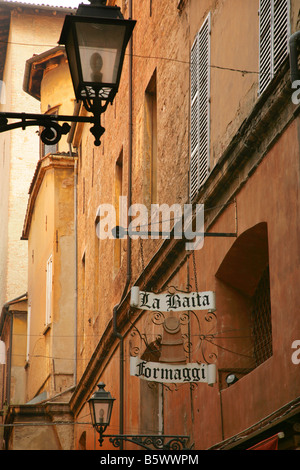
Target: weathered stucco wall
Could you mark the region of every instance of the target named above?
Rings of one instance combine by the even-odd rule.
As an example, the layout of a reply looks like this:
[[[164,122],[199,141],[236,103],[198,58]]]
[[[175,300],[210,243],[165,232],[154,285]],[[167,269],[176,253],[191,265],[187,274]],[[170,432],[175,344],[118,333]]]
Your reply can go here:
[[[116,399],[111,429],[118,433],[120,346],[112,331],[113,308],[121,302],[116,324],[124,336],[125,433],[158,431],[163,419],[165,434],[190,434],[195,449],[205,449],[249,427],[298,396],[299,384],[297,369],[290,359],[290,349],[294,333],[289,325],[294,324],[299,332],[296,308],[297,277],[299,273],[298,215],[297,211],[299,178],[298,165],[298,118],[293,122],[293,112],[288,94],[288,72],[286,67],[271,91],[260,102],[258,95],[258,1],[213,1],[201,2],[193,0],[185,3],[181,12],[177,8],[178,2],[133,2],[133,17],[138,20],[133,37],[132,76],[132,117],[130,113],[129,79],[130,57],[126,54],[120,89],[113,106],[108,108],[102,121],[106,129],[100,149],[95,147],[86,125],[79,150],[78,175],[78,265],[79,279],[78,330],[81,334],[78,344],[78,387],[73,401],[78,421],[83,420],[88,413],[85,401],[91,395],[87,392],[101,380]],[[247,336],[241,341],[242,331],[249,331],[249,297],[226,283],[229,279],[217,279],[217,273],[236,238],[206,237],[203,249],[195,252],[196,277],[193,257],[179,244],[157,240],[99,240],[95,232],[97,208],[102,203],[114,204],[116,192],[122,188],[122,195],[128,196],[128,173],[132,156],[131,204],[149,203],[149,198],[145,197],[148,173],[149,124],[146,108],[146,92],[156,76],[157,134],[157,202],[169,204],[188,202],[189,142],[190,123],[189,66],[191,45],[209,10],[212,18],[211,39],[211,175],[199,193],[199,202],[208,201],[206,219],[208,229],[215,232],[243,234],[260,224],[267,225],[273,333],[273,355],[264,363],[240,379],[233,387],[224,389],[224,375],[227,369],[250,367],[252,343]],[[129,376],[129,359],[134,343],[134,321],[141,334],[149,330],[149,317],[130,311],[127,297],[121,297],[128,278],[130,287],[136,283],[157,291],[171,285],[184,290],[188,284],[200,291],[215,290],[217,298],[216,323],[205,324],[204,314],[197,318],[206,325],[205,332],[218,331],[213,342],[204,341],[206,359],[215,357],[220,368],[217,384],[211,388],[200,384],[196,387],[181,386],[176,391],[149,389],[137,379]],[[197,351],[191,350],[191,360],[200,360],[202,336],[197,334],[198,322],[194,321],[191,327],[191,341]],[[77,426],[76,443],[86,431],[86,448],[99,448],[91,427]],[[298,5],[295,1],[292,8],[292,25],[294,29]],[[115,262],[115,255],[121,246],[121,259],[119,267]],[[289,311],[285,308],[285,290],[291,293],[288,301]],[[131,260],[130,274],[127,263],[128,252]],[[226,355],[221,346],[229,350]]]
[[[74,297],[75,293],[74,246],[74,235],[73,212],[74,208],[73,171],[73,159],[54,157],[49,156],[44,158],[44,167],[40,174],[42,179],[33,209],[28,240],[29,254],[29,279],[28,286],[29,304],[31,308],[30,337],[29,366],[27,370],[27,392],[28,400],[33,398],[39,392],[46,390],[50,396],[60,392],[72,385],[74,368]],[[47,261],[52,255],[52,315],[50,324],[46,325],[46,275]]]
[[[3,199],[1,196],[1,241],[2,239],[0,259],[1,279],[0,304],[27,292],[27,243],[20,240],[24,215],[26,211],[28,189],[36,163],[39,157],[39,140],[34,127],[29,127],[24,131],[17,129],[0,135],[1,160],[2,168],[0,176],[0,183],[3,193]],[[37,13],[33,11],[24,10],[15,8],[12,12],[5,67],[3,79],[6,89],[6,103],[1,106],[1,111],[29,112],[40,113],[40,103],[23,91],[23,83],[25,63],[33,55],[47,50],[51,44],[56,46],[63,21],[63,16],[50,11],[46,13],[41,10]]]

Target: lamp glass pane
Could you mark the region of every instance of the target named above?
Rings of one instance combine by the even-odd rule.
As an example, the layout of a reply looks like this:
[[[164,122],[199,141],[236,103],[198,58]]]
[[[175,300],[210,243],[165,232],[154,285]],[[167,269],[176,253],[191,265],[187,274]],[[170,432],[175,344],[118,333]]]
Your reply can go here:
[[[79,81],[78,66],[76,58],[75,47],[73,37],[73,32],[71,28],[68,33],[68,35],[66,43],[66,49],[68,57],[70,71],[71,73],[73,84],[75,92],[76,93],[78,89]]]
[[[87,83],[95,83],[116,84],[118,79],[119,64],[120,62],[126,30],[126,26],[121,25],[101,24],[80,22],[76,24],[76,33],[78,41],[83,81]]]
[[[104,425],[109,424],[111,408],[111,404],[109,403],[105,403],[97,402],[97,400],[94,404],[95,422],[98,425]]]

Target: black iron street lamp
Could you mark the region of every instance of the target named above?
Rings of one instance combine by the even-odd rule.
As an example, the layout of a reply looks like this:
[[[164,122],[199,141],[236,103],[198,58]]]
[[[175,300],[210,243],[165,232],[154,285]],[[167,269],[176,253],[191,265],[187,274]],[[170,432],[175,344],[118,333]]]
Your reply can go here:
[[[76,99],[83,102],[84,106],[93,116],[56,116],[40,114],[12,113],[0,112],[0,133],[20,127],[24,129],[28,126],[38,125],[45,128],[40,137],[45,144],[50,145],[57,143],[63,134],[67,134],[71,128],[67,122],[87,122],[93,124],[91,131],[95,138],[95,145],[99,146],[101,137],[105,130],[101,125],[101,114],[105,112],[109,103],[112,103],[118,90],[126,48],[132,34],[136,21],[130,19],[125,20],[118,6],[106,6],[106,0],[90,0],[90,5],[80,4],[75,15],[66,15],[59,43],[65,46]],[[20,121],[9,124],[8,119],[20,119]],[[58,124],[58,121],[64,121],[63,125]]]
[[[124,441],[130,442],[148,450],[186,450],[188,449],[187,445],[189,440],[189,436],[169,435],[163,435],[159,434],[155,435],[131,435],[125,434],[111,435],[109,434],[104,436],[104,432],[109,425],[112,411],[113,403],[115,399],[111,397],[111,393],[104,390],[105,384],[102,382],[98,384],[98,391],[96,391],[88,401],[90,408],[91,417],[93,426],[99,434],[99,442],[101,447],[105,437],[109,438],[110,442],[117,448],[121,446]]]
[[[91,5],[80,4],[76,15],[66,15],[59,43],[65,45],[76,99],[83,102],[86,109],[94,115],[95,121],[91,131],[96,139],[95,144],[99,146],[101,134],[105,131],[100,122],[101,115],[113,100],[118,90],[125,53],[126,47],[133,31],[136,21],[124,19],[119,7],[113,6],[106,6],[106,0],[90,0]]]
[[[99,443],[101,447],[103,440],[103,434],[110,423],[111,416],[114,398],[112,398],[110,393],[104,390],[105,384],[101,382],[98,385],[98,389],[89,400],[90,411],[92,420],[93,427],[95,428],[100,435]]]

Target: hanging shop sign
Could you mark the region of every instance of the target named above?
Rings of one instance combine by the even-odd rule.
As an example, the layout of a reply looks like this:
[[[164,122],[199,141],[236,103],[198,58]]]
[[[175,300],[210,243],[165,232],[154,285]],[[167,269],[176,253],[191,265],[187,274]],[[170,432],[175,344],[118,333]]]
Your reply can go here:
[[[130,306],[145,310],[170,312],[168,311],[209,310],[215,310],[215,293],[212,291],[201,292],[181,293],[178,292],[174,293],[167,293],[157,294],[150,292],[140,291],[138,286],[131,287],[131,295]]]
[[[148,362],[143,360],[136,356],[130,356],[130,375],[138,377],[141,379],[154,382],[167,383],[206,383],[209,385],[216,383],[216,364],[195,363],[191,363],[178,365],[174,364],[167,364],[156,362]]]

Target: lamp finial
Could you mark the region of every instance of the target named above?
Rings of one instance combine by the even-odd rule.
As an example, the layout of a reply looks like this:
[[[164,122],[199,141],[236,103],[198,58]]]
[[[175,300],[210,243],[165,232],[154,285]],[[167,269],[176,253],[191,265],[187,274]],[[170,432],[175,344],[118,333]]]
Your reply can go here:
[[[92,4],[90,5],[97,6],[106,6],[107,0],[90,0],[88,1]]]

